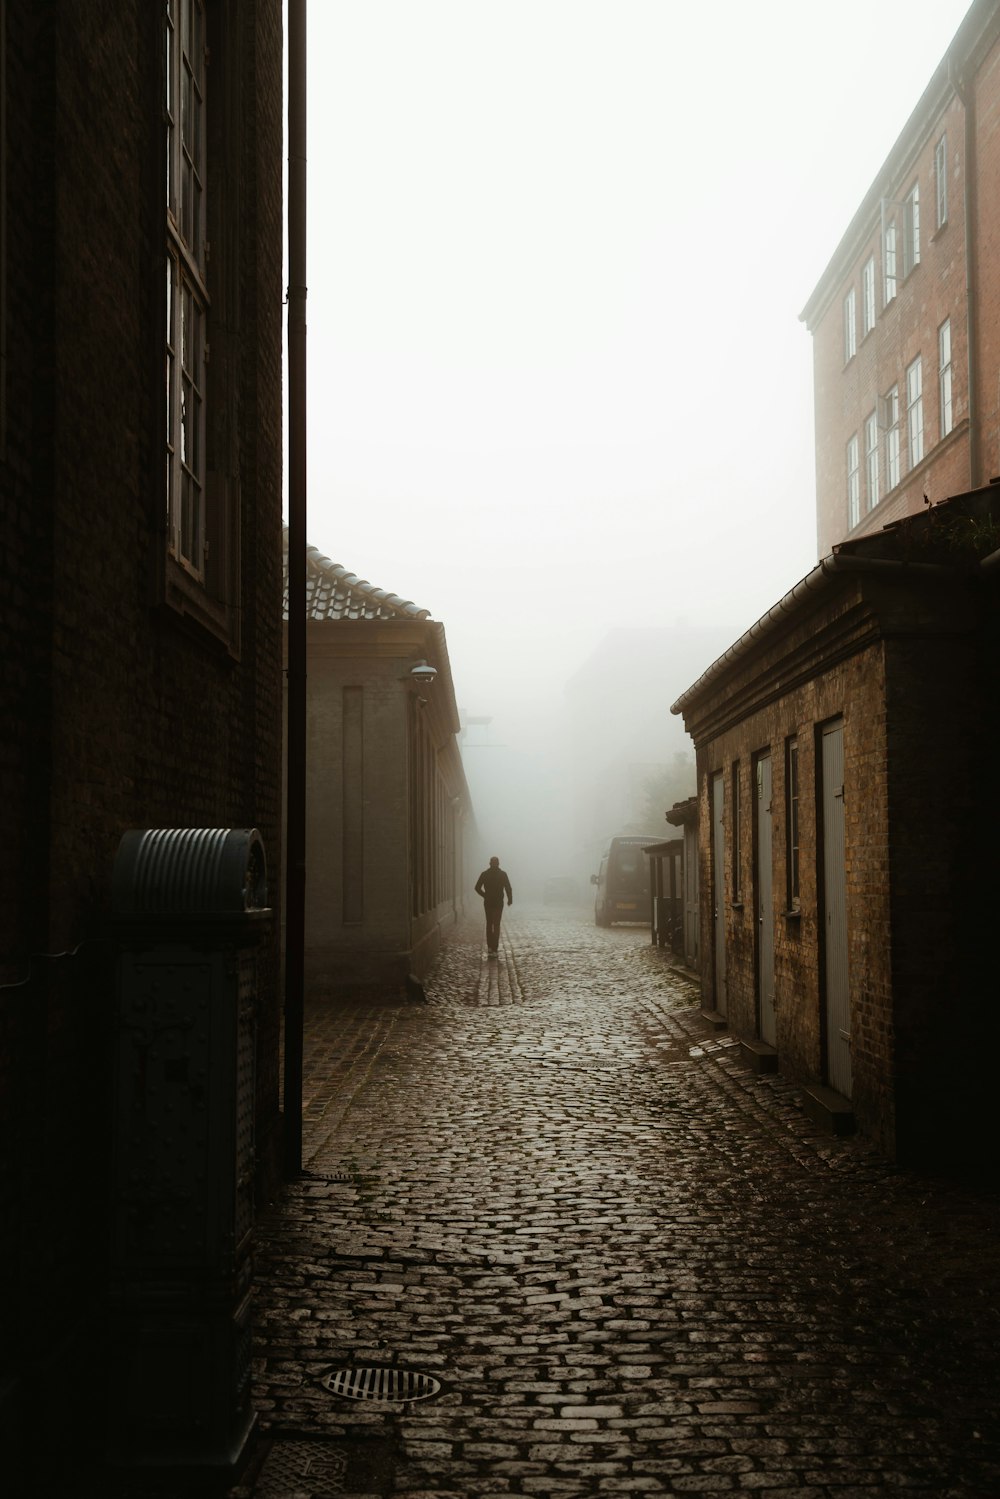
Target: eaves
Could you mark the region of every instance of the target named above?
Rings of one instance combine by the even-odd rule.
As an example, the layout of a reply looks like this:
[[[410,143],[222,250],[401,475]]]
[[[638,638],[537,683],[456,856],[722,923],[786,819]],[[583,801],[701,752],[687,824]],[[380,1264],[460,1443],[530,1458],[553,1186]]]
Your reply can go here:
[[[956,568],[934,563],[916,563],[831,554],[823,560],[718,658],[673,705],[670,712],[684,715],[685,724],[697,741],[743,720],[751,708],[762,707],[817,676],[820,671],[866,648],[878,634],[878,624],[858,593],[857,606],[850,604],[837,615],[824,622],[818,616],[852,575],[879,574],[910,582],[928,578],[955,580]],[[804,635],[800,643],[781,655],[780,662],[769,670],[744,672],[756,662],[761,662],[767,647],[797,630]],[[816,618],[816,627],[803,632],[803,626]],[[748,677],[746,685],[738,686],[742,674]]]

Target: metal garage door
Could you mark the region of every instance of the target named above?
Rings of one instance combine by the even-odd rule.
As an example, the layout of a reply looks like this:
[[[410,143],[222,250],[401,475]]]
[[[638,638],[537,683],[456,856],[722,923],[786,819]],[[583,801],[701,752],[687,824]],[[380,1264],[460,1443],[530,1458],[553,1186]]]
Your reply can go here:
[[[850,1046],[850,1018],[846,902],[843,723],[838,720],[822,728],[822,777],[824,929],[824,966],[827,1072],[829,1085],[847,1097],[851,1097],[852,1081]]]

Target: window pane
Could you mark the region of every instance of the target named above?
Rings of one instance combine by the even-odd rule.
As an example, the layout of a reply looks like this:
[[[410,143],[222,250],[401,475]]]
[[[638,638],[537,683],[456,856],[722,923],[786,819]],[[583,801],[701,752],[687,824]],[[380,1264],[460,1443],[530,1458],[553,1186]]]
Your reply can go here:
[[[205,505],[204,404],[207,295],[204,282],[205,85],[204,0],[166,0],[164,14],[167,183],[168,204],[165,355],[166,475],[169,548],[174,557],[199,578],[204,567]]]
[[[904,207],[904,242],[903,246],[904,264],[904,275],[908,274],[920,261],[919,193],[919,186],[915,184],[907,197]]]
[[[847,447],[847,471],[849,524],[851,528],[857,525],[860,519],[860,485],[859,462],[859,448],[857,434],[849,440]]]
[[[907,369],[907,421],[909,445],[909,460],[911,468],[915,466],[922,460],[923,452],[922,370],[919,358]]]
[[[873,329],[875,321],[875,261],[873,255],[865,264],[862,275],[862,326],[863,336]]]
[[[898,387],[894,387],[887,394],[883,401],[884,425],[886,432],[886,465],[888,489],[894,489],[900,481],[900,441],[899,418],[899,398]]]
[[[872,411],[865,424],[865,443],[867,490],[867,506],[870,511],[879,503],[879,443],[877,413]]]
[[[855,292],[853,287],[848,293],[844,301],[844,353],[845,363],[855,356],[856,350],[856,315]]]
[[[897,278],[896,225],[894,220],[887,225],[885,233],[884,256],[884,276],[885,280],[884,295],[885,304],[889,302],[896,296],[897,286]]]
[[[939,329],[939,377],[940,399],[940,429],[941,437],[948,435],[953,429],[952,369],[950,320],[946,320]]]
[[[946,136],[943,135],[937,143],[935,150],[935,174],[937,227],[941,228],[947,221],[948,212],[947,193],[947,149]]]

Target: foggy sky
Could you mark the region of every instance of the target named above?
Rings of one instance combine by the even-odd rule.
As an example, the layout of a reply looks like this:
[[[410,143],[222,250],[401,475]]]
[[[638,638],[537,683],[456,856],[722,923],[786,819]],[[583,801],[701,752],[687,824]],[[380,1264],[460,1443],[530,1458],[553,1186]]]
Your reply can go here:
[[[811,339],[797,316],[967,10],[965,0],[845,0],[837,9],[790,0],[689,6],[661,0],[316,0],[309,6],[309,539],[324,553],[375,584],[412,599],[444,622],[461,710],[492,718],[509,772],[490,775],[478,812],[489,829],[550,820],[553,770],[565,757],[567,687],[615,628],[650,628],[724,648],[809,570],[815,560]],[[634,713],[659,708],[664,753],[678,730],[668,706],[712,659],[694,660],[688,681],[677,680],[668,656]]]

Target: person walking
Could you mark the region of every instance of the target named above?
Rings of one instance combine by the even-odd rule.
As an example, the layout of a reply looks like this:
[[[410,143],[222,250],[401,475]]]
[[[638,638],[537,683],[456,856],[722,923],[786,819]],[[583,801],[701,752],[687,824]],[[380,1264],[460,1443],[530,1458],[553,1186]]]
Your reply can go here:
[[[480,874],[475,886],[475,892],[483,898],[486,922],[486,938],[489,957],[496,957],[498,950],[501,920],[505,895],[507,906],[512,905],[512,892],[509,879],[505,871],[500,868],[499,858],[493,855],[489,862],[489,867]]]

